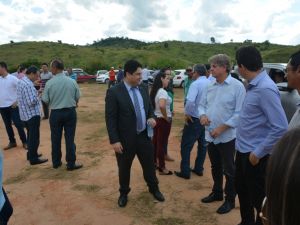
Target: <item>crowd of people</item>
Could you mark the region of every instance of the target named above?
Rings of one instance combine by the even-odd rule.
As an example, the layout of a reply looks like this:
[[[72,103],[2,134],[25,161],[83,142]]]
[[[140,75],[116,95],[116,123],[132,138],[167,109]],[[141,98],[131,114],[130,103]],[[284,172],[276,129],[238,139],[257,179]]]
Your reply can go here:
[[[180,170],[174,172],[176,176],[187,180],[191,178],[191,173],[203,176],[203,165],[207,150],[211,165],[211,172],[213,183],[211,194],[201,199],[204,204],[224,200],[223,204],[215,211],[221,215],[230,212],[235,206],[236,195],[239,201],[241,221],[238,225],[258,225],[262,224],[277,225],[294,225],[299,224],[300,217],[298,216],[296,203],[300,196],[292,197],[300,187],[297,164],[299,157],[299,137],[300,114],[299,107],[289,124],[281,103],[279,90],[272,79],[263,68],[263,61],[260,53],[254,46],[245,46],[237,50],[236,57],[239,73],[247,81],[247,85],[238,77],[231,76],[230,58],[225,54],[217,54],[208,59],[209,65],[196,64],[186,70],[188,76],[184,83],[184,105],[185,123],[182,134],[180,150],[181,155]],[[130,168],[136,154],[142,166],[145,180],[155,199],[162,201],[166,200],[159,189],[155,169],[157,169],[159,175],[173,175],[172,171],[167,168],[165,161],[172,120],[175,111],[172,106],[172,97],[168,94],[171,81],[171,72],[169,68],[161,69],[155,78],[148,97],[148,87],[143,78],[143,72],[141,64],[134,60],[126,62],[124,69],[124,81],[109,89],[106,96],[106,121],[109,138],[116,155],[119,171],[120,196],[118,201],[119,207],[125,207],[128,201],[128,194],[130,190]],[[300,51],[290,57],[286,72],[289,87],[297,89],[300,94]],[[196,141],[198,142],[197,154],[193,168],[190,165],[190,153]],[[154,135],[149,135],[149,125],[154,129]],[[224,175],[226,182],[223,188],[223,179]]]
[[[300,225],[296,204],[300,196],[297,191],[300,187],[300,181],[298,161],[300,157],[300,112],[298,108],[289,124],[280,101],[280,93],[274,82],[263,68],[261,53],[254,46],[245,46],[237,50],[236,59],[239,73],[247,81],[247,85],[230,75],[231,59],[225,54],[217,54],[208,59],[209,65],[197,64],[186,69],[188,76],[184,83],[184,112],[185,118],[180,147],[180,169],[174,172],[167,168],[165,161],[173,160],[168,154],[168,141],[172,125],[172,119],[176,110],[173,103],[172,72],[170,68],[161,69],[155,77],[152,87],[148,87],[148,72],[137,60],[130,60],[126,62],[117,83],[113,66],[109,74],[110,82],[105,99],[105,117],[109,140],[115,153],[118,167],[120,197],[118,199],[119,208],[127,205],[130,188],[130,172],[133,160],[137,156],[142,168],[144,177],[149,191],[157,201],[162,202],[166,199],[160,190],[156,170],[159,175],[176,175],[179,179],[189,180],[192,173],[203,176],[206,151],[210,161],[213,184],[211,192],[200,201],[205,204],[217,201],[224,201],[215,212],[222,214],[230,212],[235,206],[236,195],[239,201],[241,221],[239,225]],[[50,64],[50,72],[46,63],[41,66],[42,72],[36,66],[20,67],[17,73],[10,75],[5,62],[0,62],[0,110],[9,141],[4,150],[8,150],[17,146],[12,124],[16,127],[23,146],[27,150],[27,159],[31,165],[46,163],[49,159],[42,158],[38,151],[40,140],[40,123],[41,119],[49,119],[51,134],[51,145],[52,165],[54,169],[62,166],[61,140],[63,129],[65,133],[67,170],[81,169],[82,164],[76,163],[76,145],[74,141],[77,118],[76,109],[80,96],[80,90],[70,68],[68,77],[64,72],[63,61],[55,59]],[[300,94],[300,51],[290,57],[286,72],[289,87],[297,89]],[[0,184],[2,188],[0,192],[0,224],[6,224],[13,213],[13,209],[2,185],[2,153],[0,159]],[[191,168],[190,155],[196,141],[198,145],[196,159]],[[223,188],[223,176],[226,182]]]
[[[42,158],[38,151],[40,140],[40,135],[41,107],[45,113],[43,119],[49,119],[51,134],[51,144],[52,166],[56,169],[62,165],[61,141],[63,129],[64,133],[66,146],[66,170],[73,170],[81,168],[82,164],[76,163],[76,145],[74,141],[77,120],[76,113],[76,109],[80,96],[80,91],[76,81],[71,77],[66,76],[64,72],[64,65],[62,61],[55,59],[50,63],[51,73],[48,69],[48,64],[44,63],[42,66],[42,72],[35,66],[31,66],[27,68],[20,67],[17,73],[13,75],[8,73],[6,62],[0,62],[0,110],[9,140],[9,144],[3,150],[8,150],[17,146],[14,132],[12,126],[12,121],[17,129],[24,148],[27,150],[27,159],[31,165],[46,163],[48,159]],[[0,224],[6,225],[13,211],[12,207],[3,188],[0,192]],[[0,168],[1,166],[0,182],[2,185],[2,151],[1,153]],[[49,109],[52,111],[49,118]]]

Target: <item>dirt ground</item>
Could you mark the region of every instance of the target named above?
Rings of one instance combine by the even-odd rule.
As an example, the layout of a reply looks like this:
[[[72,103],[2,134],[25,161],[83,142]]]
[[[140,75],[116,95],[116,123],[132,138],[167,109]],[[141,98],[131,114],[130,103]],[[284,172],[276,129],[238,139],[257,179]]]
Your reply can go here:
[[[236,199],[237,208],[225,215],[219,215],[215,212],[221,203],[201,204],[200,199],[210,193],[212,185],[209,159],[205,163],[205,169],[203,178],[193,175],[190,180],[184,180],[174,176],[162,176],[157,174],[160,184],[160,188],[167,200],[163,203],[156,202],[147,190],[143,177],[141,168],[137,159],[134,160],[131,176],[131,191],[126,208],[119,208],[117,204],[118,194],[118,183],[117,166],[114,154],[109,144],[104,119],[104,101],[106,85],[92,84],[81,84],[80,87],[83,95],[78,108],[78,122],[76,135],[77,153],[77,161],[84,164],[84,168],[77,171],[66,171],[65,164],[57,170],[53,169],[50,162],[40,165],[30,166],[26,159],[26,152],[22,147],[17,135],[18,147],[4,152],[4,186],[14,207],[14,213],[10,221],[9,225],[152,225],[236,225],[239,221],[238,199]],[[180,141],[183,124],[183,108],[182,89],[175,89],[175,116],[169,142],[169,154],[175,158],[175,162],[167,162],[167,168],[171,170],[178,170],[180,163]],[[39,152],[51,161],[51,148],[49,122],[44,119],[41,123],[41,141]],[[0,121],[0,142],[2,147],[6,145],[8,140],[2,121]],[[190,159],[192,163],[195,158],[195,148]],[[64,156],[64,142],[62,141],[63,158]]]

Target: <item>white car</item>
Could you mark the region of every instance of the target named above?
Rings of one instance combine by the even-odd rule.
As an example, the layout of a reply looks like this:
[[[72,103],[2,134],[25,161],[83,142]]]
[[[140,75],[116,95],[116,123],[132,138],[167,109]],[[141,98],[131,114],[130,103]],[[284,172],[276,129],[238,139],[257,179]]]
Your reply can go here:
[[[109,72],[105,72],[107,73],[97,75],[96,80],[97,83],[108,84],[109,80]],[[114,70],[117,77],[118,70]]]
[[[176,87],[184,87],[184,81],[187,76],[188,78],[188,76],[185,69],[180,69],[178,70],[174,70],[175,74],[174,78],[173,79],[173,86]]]

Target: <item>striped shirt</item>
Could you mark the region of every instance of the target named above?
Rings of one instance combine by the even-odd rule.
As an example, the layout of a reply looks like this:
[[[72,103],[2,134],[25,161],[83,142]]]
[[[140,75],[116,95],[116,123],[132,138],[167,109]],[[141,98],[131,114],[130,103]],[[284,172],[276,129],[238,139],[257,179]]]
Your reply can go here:
[[[33,117],[36,116],[40,116],[40,102],[39,100],[37,91],[34,86],[32,81],[26,76],[25,76],[18,82],[17,89],[17,98],[19,109],[20,119],[23,121],[27,121]]]

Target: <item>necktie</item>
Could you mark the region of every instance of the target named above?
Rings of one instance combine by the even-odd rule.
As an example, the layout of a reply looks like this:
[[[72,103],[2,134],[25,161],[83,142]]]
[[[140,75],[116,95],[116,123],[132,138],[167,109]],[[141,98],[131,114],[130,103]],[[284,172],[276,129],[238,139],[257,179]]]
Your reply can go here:
[[[142,131],[143,127],[143,123],[142,119],[141,108],[138,100],[137,93],[136,95],[137,88],[131,88],[133,94],[133,98],[135,111],[137,122],[137,131]]]

